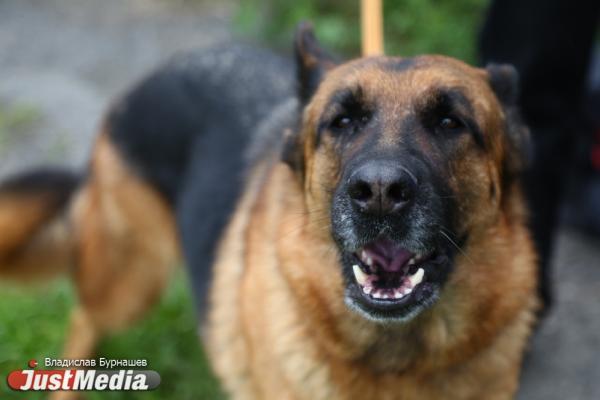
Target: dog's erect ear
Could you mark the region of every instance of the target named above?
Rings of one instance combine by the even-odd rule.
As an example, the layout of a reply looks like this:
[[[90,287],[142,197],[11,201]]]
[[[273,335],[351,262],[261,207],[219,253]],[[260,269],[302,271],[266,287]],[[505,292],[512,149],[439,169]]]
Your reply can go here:
[[[515,67],[509,64],[490,64],[485,67],[488,73],[490,85],[498,98],[504,105],[514,105],[518,102],[519,90],[519,75]]]
[[[294,44],[294,48],[298,80],[298,96],[301,104],[306,104],[315,92],[325,73],[329,69],[335,66],[334,59],[325,52],[320,46],[314,34],[312,25],[308,22],[301,22],[296,29]]]
[[[326,53],[320,46],[314,35],[312,25],[307,22],[303,22],[298,25],[295,33],[294,46],[295,58],[296,60],[299,108],[298,124],[295,128],[286,131],[284,141],[282,152],[282,161],[289,165],[292,170],[303,177],[304,165],[302,147],[302,139],[300,134],[301,126],[301,116],[303,107],[307,104],[316,91],[325,74],[328,69],[333,68],[336,64],[333,58]]]
[[[505,159],[505,175],[507,179],[511,180],[522,172],[527,166],[530,156],[531,151],[529,131],[522,119],[520,115],[518,107],[519,97],[519,76],[517,71],[512,65],[504,64],[490,64],[486,68],[490,85],[500,102],[504,110],[505,116],[505,128],[507,136],[507,153]]]

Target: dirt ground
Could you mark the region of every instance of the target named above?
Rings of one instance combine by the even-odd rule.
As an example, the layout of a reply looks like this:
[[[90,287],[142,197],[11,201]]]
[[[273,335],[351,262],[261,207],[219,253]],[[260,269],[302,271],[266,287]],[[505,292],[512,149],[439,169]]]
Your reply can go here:
[[[0,112],[24,112],[26,117],[16,133],[0,138],[0,177],[27,166],[50,162],[82,167],[87,156],[100,118],[110,101],[132,83],[177,51],[201,47],[232,40],[230,25],[230,8],[217,2],[191,6],[163,0],[44,0],[0,0]],[[557,293],[557,304],[533,340],[524,370],[519,400],[600,399],[600,241],[565,228],[559,235],[554,263]]]

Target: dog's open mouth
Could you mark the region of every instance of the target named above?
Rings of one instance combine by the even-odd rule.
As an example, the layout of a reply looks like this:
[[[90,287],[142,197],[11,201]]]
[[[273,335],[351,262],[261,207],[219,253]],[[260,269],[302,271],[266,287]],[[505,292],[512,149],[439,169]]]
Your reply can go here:
[[[397,317],[402,319],[416,309],[421,309],[433,302],[443,278],[447,271],[448,257],[441,252],[435,251],[420,254],[412,252],[385,238],[381,238],[366,245],[352,255],[352,269],[355,285],[352,296],[359,304],[360,308],[368,313],[370,317],[377,318]]]
[[[415,254],[385,239],[380,239],[360,249],[355,255],[358,262],[353,265],[354,276],[363,293],[375,299],[384,299],[397,300],[409,295],[425,278],[425,271],[420,265],[431,258],[431,254]]]

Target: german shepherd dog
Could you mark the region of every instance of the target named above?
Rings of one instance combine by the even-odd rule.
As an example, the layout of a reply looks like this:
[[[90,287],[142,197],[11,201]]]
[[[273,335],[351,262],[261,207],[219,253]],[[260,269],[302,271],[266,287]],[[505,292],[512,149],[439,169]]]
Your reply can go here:
[[[65,358],[91,357],[98,341],[105,333],[124,327],[145,314],[159,296],[182,249],[203,316],[203,337],[209,356],[226,392],[235,399],[511,399],[517,390],[521,360],[537,309],[535,254],[525,225],[526,213],[518,182],[528,133],[516,111],[517,77],[513,67],[492,65],[482,70],[443,56],[365,58],[338,64],[320,48],[307,24],[300,25],[295,38],[297,82],[280,74],[293,68],[285,61],[267,53],[240,48],[216,50],[177,59],[147,78],[113,105],[97,138],[87,173],[80,176],[57,170],[34,171],[9,179],[0,189],[0,270],[4,276],[40,276],[70,265],[80,299],[65,348]]]

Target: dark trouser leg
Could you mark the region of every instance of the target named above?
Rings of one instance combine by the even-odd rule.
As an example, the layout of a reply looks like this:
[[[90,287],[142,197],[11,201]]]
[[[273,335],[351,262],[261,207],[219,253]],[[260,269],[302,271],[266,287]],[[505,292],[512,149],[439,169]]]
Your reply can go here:
[[[520,98],[522,114],[532,131],[533,157],[524,181],[531,212],[530,224],[540,258],[540,294],[545,306],[549,306],[552,301],[549,264],[557,222],[558,207],[563,189],[565,172],[569,170],[574,142],[583,125],[581,102],[585,79],[600,8],[600,2],[596,0],[584,0],[576,2],[565,0],[494,0],[491,5],[480,39],[480,49],[483,62],[512,63],[521,75],[521,94]]]

